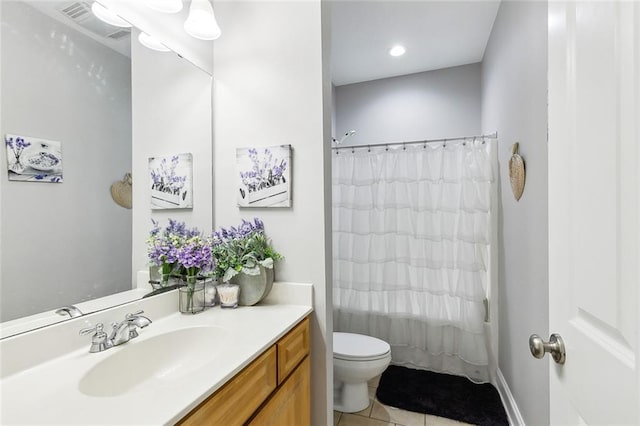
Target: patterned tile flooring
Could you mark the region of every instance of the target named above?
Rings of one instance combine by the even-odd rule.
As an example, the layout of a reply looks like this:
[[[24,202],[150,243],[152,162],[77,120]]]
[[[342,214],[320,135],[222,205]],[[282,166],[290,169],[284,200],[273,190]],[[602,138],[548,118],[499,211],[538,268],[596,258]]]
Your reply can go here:
[[[370,403],[367,408],[359,412],[350,414],[334,411],[334,426],[442,426],[459,426],[468,424],[449,419],[404,410],[382,404],[375,398],[376,391],[379,381],[379,376],[369,382],[369,391]]]

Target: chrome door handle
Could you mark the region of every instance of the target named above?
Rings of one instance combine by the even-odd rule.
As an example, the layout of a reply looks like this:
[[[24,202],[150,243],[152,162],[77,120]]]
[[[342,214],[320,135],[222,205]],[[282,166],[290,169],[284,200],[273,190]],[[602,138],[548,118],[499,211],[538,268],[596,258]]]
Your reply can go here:
[[[564,364],[566,359],[565,346],[563,340],[559,334],[551,334],[548,342],[544,342],[542,338],[535,334],[532,334],[529,339],[529,346],[531,353],[534,357],[539,359],[544,357],[545,353],[550,353],[554,361],[559,364]]]

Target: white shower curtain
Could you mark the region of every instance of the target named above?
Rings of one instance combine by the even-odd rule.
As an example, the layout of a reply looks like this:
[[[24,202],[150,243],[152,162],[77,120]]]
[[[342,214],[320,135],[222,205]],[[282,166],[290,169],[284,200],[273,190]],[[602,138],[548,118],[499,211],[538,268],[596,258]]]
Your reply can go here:
[[[333,153],[333,293],[335,330],[361,333],[378,337],[391,344],[393,364],[465,376],[476,382],[489,381],[488,358],[484,327],[486,290],[488,283],[488,274],[493,174],[491,156],[492,142],[461,141],[442,144],[409,145],[390,148],[340,149]]]

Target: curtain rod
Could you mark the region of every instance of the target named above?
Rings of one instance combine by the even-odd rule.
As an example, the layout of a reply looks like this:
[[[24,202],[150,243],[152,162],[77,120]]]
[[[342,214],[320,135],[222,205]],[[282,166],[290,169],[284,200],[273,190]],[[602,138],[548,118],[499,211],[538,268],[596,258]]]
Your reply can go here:
[[[445,144],[450,141],[466,140],[470,139],[474,140],[479,139],[497,139],[498,135],[497,131],[490,134],[459,137],[445,138],[415,141],[399,142],[378,143],[363,145],[352,145],[331,147],[332,150],[343,149],[353,149],[351,150],[380,146],[401,145],[401,146],[415,144],[419,144],[436,143],[440,142]]]

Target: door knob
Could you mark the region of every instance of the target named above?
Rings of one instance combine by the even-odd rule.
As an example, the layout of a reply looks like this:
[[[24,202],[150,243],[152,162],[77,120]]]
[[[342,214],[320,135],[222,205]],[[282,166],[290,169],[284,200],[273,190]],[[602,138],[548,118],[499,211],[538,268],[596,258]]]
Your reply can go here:
[[[548,342],[544,342],[542,338],[535,334],[532,334],[529,339],[529,347],[532,355],[536,358],[543,358],[545,353],[550,353],[554,361],[559,364],[564,364],[566,359],[565,345],[560,335],[556,334],[551,334]]]

